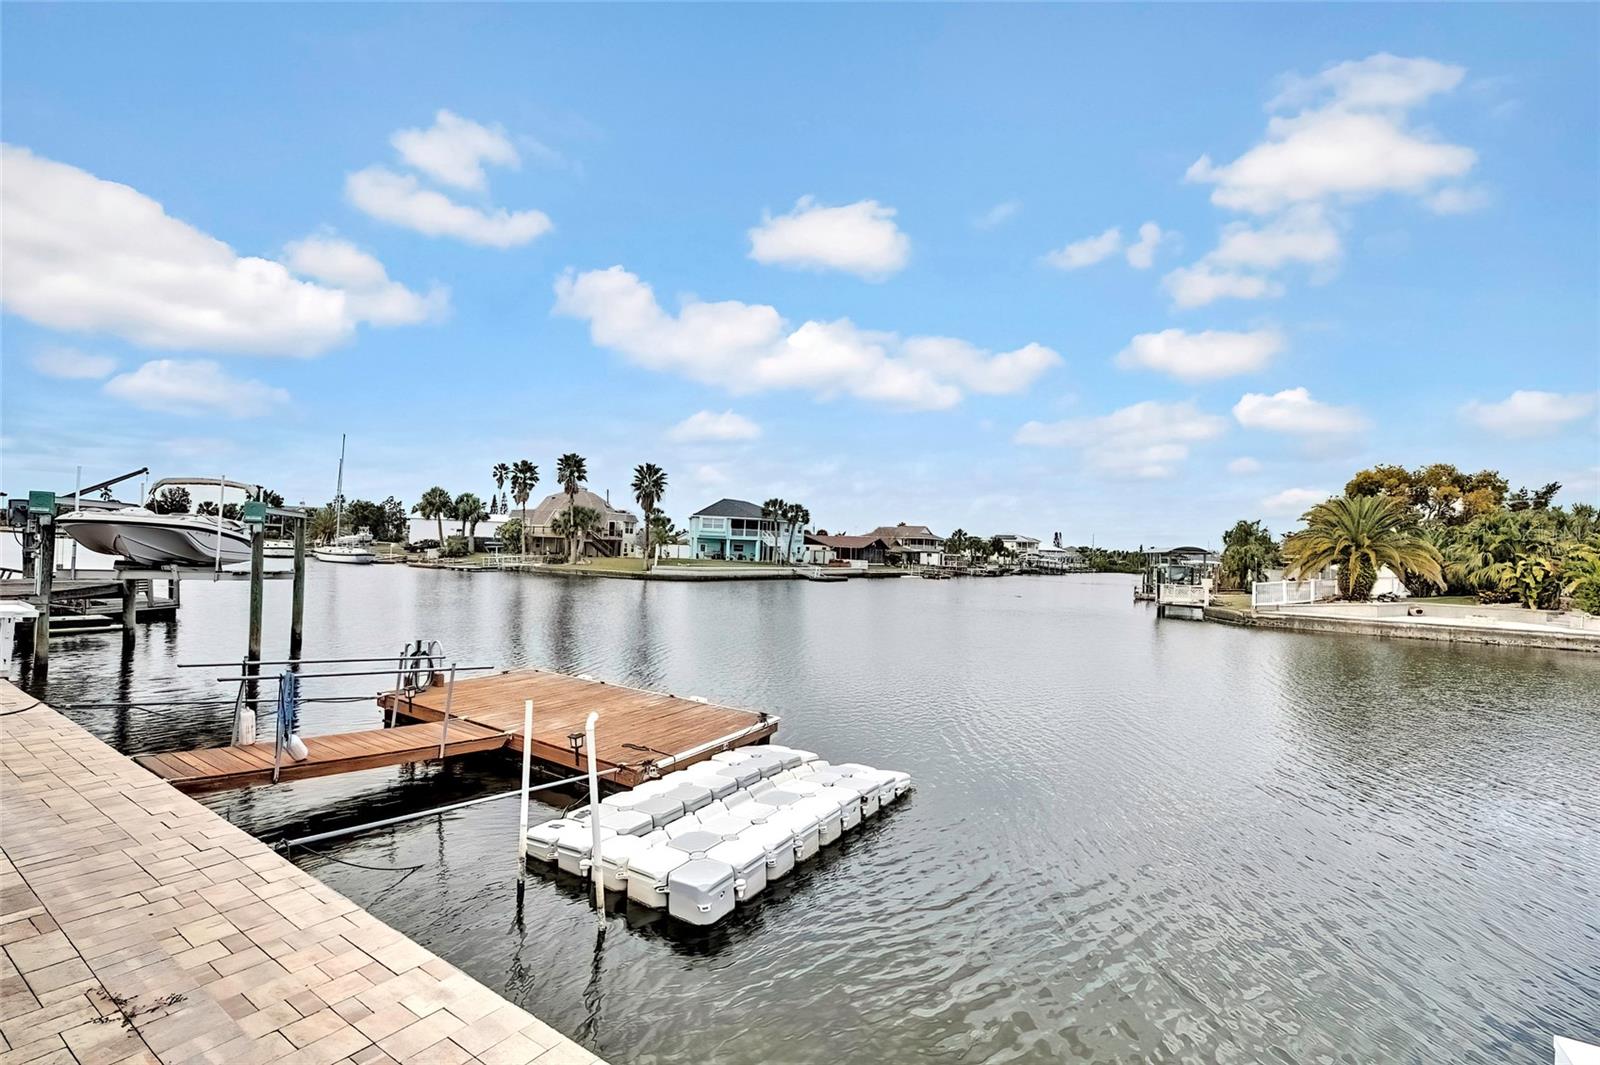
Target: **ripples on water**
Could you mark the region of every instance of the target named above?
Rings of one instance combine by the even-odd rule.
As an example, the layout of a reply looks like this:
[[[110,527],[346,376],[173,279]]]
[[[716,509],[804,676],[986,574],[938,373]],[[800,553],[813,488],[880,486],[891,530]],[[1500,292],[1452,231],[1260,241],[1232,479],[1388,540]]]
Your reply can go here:
[[[1282,634],[1153,619],[1120,577],[686,585],[316,566],[307,618],[307,655],[386,654],[411,636],[438,637],[461,662],[547,666],[781,713],[780,739],[834,759],[909,770],[918,790],[716,928],[702,932],[619,906],[597,950],[594,915],[578,882],[536,870],[516,914],[514,802],[495,803],[326,846],[325,855],[376,866],[424,865],[406,880],[307,855],[307,869],[613,1062],[1548,1061],[1552,1033],[1600,1038],[1600,661],[1578,654]],[[180,624],[144,627],[131,651],[112,635],[58,644],[47,696],[58,703],[151,697],[152,709],[75,711],[72,716],[129,753],[227,742],[227,713],[161,713],[159,697],[214,695],[207,671],[175,670],[174,662],[235,659],[244,643],[244,587],[188,585]],[[209,797],[219,812],[269,840],[515,787],[512,763],[489,754],[439,768],[407,767]],[[376,709],[360,703],[308,708],[307,732],[374,726]],[[268,657],[282,656],[286,589],[269,586]],[[364,694],[376,683],[318,681],[317,694]]]

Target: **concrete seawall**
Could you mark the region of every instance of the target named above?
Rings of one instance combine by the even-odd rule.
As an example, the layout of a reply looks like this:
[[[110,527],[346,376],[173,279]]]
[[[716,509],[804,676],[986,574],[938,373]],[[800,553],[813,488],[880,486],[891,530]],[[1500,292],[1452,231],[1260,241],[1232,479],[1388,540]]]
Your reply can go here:
[[[594,1055],[390,927],[208,809],[181,794],[48,707],[0,680],[0,1061],[46,1065],[135,1062],[300,1065],[381,1065],[392,1062],[600,1065]]]
[[[1528,647],[1600,653],[1600,633],[1565,631],[1553,628],[1548,632],[1534,631],[1530,628],[1505,629],[1484,625],[1454,624],[1356,617],[1346,618],[1299,616],[1286,613],[1252,613],[1212,605],[1204,610],[1205,619],[1236,625],[1308,633],[1357,635],[1389,639],[1410,639],[1454,643]]]

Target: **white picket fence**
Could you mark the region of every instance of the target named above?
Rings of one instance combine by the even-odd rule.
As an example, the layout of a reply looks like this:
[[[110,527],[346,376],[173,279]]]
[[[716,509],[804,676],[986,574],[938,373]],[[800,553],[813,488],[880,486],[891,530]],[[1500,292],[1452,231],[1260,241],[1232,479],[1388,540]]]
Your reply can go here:
[[[1301,581],[1290,580],[1253,582],[1251,592],[1252,610],[1271,609],[1293,605],[1301,605],[1334,599],[1338,596],[1337,581],[1329,579],[1314,579]]]

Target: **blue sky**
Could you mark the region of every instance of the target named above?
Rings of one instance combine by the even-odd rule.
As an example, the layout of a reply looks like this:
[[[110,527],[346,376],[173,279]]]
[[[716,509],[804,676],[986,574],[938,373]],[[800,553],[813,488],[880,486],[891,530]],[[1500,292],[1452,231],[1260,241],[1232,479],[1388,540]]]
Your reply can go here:
[[[624,494],[632,465],[653,460],[669,471],[668,511],[679,520],[718,496],[800,499],[830,532],[904,521],[1120,544],[1216,540],[1236,517],[1264,517],[1275,530],[1372,461],[1496,466],[1515,483],[1565,482],[1564,500],[1600,498],[1597,9],[1591,6],[1221,7],[10,6],[4,8],[4,490],[63,486],[136,467],[268,482],[296,501],[330,497],[340,432],[350,433],[349,492],[412,502],[430,484],[487,494],[493,461],[532,458],[548,481],[561,451],[587,455],[594,488]]]

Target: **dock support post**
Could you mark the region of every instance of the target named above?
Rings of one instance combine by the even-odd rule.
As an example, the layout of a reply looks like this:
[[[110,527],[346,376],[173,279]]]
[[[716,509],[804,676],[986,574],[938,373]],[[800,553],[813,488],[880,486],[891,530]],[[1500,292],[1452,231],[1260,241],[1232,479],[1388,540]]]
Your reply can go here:
[[[306,550],[306,521],[303,516],[295,522],[291,623],[288,658],[297,660],[301,657],[305,598]]]
[[[596,754],[595,732],[598,714],[591,711],[586,717],[585,732],[589,787],[590,821],[592,832],[590,863],[590,871],[593,878],[598,922],[603,930],[605,913],[605,901],[603,871],[601,865],[601,843],[600,800]]]
[[[456,677],[456,664],[452,663],[449,672],[449,678],[445,701],[445,708],[441,731],[441,737],[439,751],[439,757],[441,761],[445,758],[445,753],[453,699],[453,694]]]
[[[50,620],[53,580],[55,537],[53,522],[40,520],[35,565],[36,580],[39,602],[39,612],[34,624],[33,664],[35,669],[48,671]]]
[[[248,641],[247,646],[248,671],[253,674],[257,672],[261,658],[263,609],[264,605],[264,528],[258,528],[252,533],[251,546],[251,555]]]
[[[134,638],[136,626],[137,610],[137,594],[138,586],[137,582],[124,579],[121,583],[121,626],[124,638],[130,640]]]
[[[527,838],[529,823],[529,814],[533,702],[528,698],[524,706],[523,748],[521,770],[521,790],[518,847],[518,877],[519,885],[525,880],[527,865],[526,860]]]

